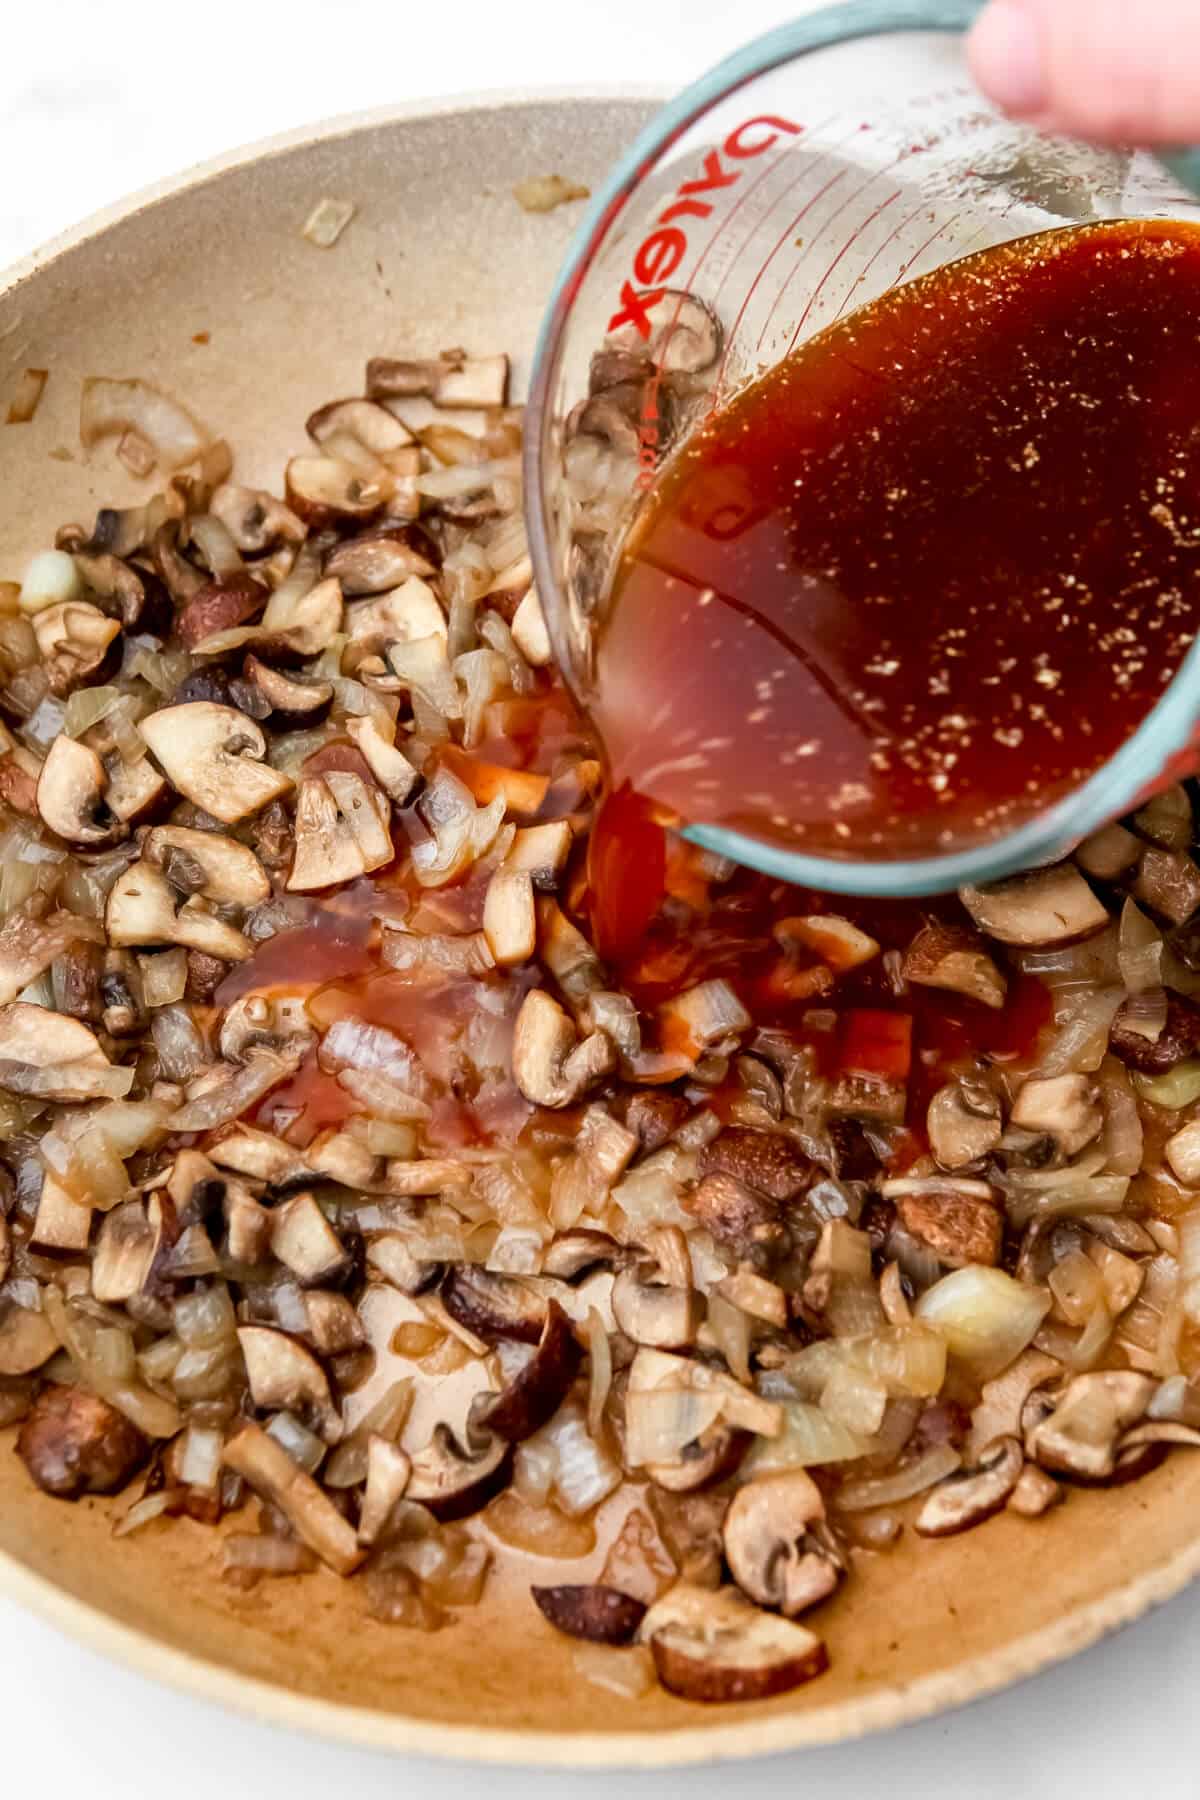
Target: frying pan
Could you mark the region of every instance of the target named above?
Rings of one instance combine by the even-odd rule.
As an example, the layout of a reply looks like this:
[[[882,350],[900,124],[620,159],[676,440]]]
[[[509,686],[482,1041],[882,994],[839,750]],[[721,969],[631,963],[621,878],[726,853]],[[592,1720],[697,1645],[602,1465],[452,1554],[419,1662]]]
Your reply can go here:
[[[959,1538],[931,1544],[906,1533],[897,1550],[874,1557],[816,1620],[830,1647],[831,1672],[796,1693],[765,1703],[705,1709],[660,1692],[632,1701],[579,1679],[569,1643],[543,1622],[526,1593],[531,1569],[493,1580],[481,1609],[430,1638],[370,1621],[359,1589],[323,1573],[238,1593],[219,1582],[219,1545],[211,1530],[183,1519],[115,1540],[110,1530],[127,1502],[60,1503],[37,1492],[0,1432],[0,1587],[91,1646],[161,1680],[272,1722],[378,1748],[483,1761],[591,1766],[648,1766],[763,1753],[853,1737],[966,1702],[1077,1651],[1181,1589],[1200,1568],[1200,1458],[1181,1450],[1145,1480],[1110,1492],[1080,1490],[1040,1521],[1006,1514]],[[332,396],[359,392],[368,354],[431,354],[448,345],[514,351],[520,392],[543,301],[572,229],[571,209],[527,216],[512,201],[513,182],[553,171],[594,185],[650,113],[647,99],[576,93],[452,100],[317,127],[238,153],[106,212],[10,272],[0,288],[0,395],[7,397],[24,366],[50,370],[45,397],[32,424],[0,428],[0,576],[14,576],[65,520],[90,522],[99,503],[132,503],[142,491],[105,448],[88,460],[78,448],[79,383],[86,374],[139,375],[164,385],[235,444],[239,480],[274,484],[313,407]],[[334,249],[318,250],[300,235],[306,217],[322,197],[354,201],[356,216]],[[532,1578],[558,1579],[543,1562]]]

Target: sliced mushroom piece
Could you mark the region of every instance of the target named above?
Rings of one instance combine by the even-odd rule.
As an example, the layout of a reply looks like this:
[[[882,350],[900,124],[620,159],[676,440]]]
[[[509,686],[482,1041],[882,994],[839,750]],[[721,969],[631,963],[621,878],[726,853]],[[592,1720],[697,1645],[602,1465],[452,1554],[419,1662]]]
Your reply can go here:
[[[411,576],[428,577],[436,572],[435,565],[422,551],[397,534],[384,531],[373,533],[369,531],[335,546],[324,559],[324,574],[338,579],[346,596],[379,595],[399,587]]]
[[[823,1524],[825,1513],[823,1498],[811,1477],[802,1468],[762,1476],[739,1489],[724,1517],[723,1536],[725,1555],[733,1578],[748,1598],[793,1618],[832,1594],[844,1572],[840,1561],[832,1552],[826,1535],[817,1535],[813,1528]]]
[[[106,1214],[102,1222],[92,1264],[92,1296],[102,1304],[121,1305],[142,1292],[149,1279],[162,1243],[163,1232],[161,1212],[155,1224],[141,1201],[133,1200],[118,1206]]]
[[[587,1228],[576,1228],[554,1239],[543,1254],[540,1272],[546,1276],[572,1284],[603,1268],[610,1267],[621,1255],[620,1247],[607,1233]]]
[[[616,1276],[612,1292],[613,1316],[618,1328],[635,1343],[667,1350],[682,1350],[694,1344],[704,1316],[704,1303],[694,1289],[649,1282],[637,1268],[627,1267]]]
[[[1071,943],[1094,935],[1109,925],[1109,914],[1077,869],[1067,862],[984,886],[968,886],[959,890],[959,897],[978,928],[1003,943],[1026,948],[1044,948]]]
[[[1103,1128],[1103,1112],[1098,1103],[1097,1090],[1087,1075],[1076,1073],[1052,1077],[1034,1077],[1024,1082],[1013,1106],[1009,1121],[1015,1127],[1052,1137],[1060,1153],[1068,1159],[1094,1140]]]
[[[121,631],[121,624],[87,602],[69,602],[43,610],[34,615],[33,626],[43,669],[51,692],[60,697],[69,695],[78,686],[95,680],[100,674]]]
[[[797,1199],[812,1178],[813,1164],[796,1142],[785,1134],[733,1126],[722,1130],[702,1152],[700,1170],[702,1177],[716,1173],[730,1176],[779,1204],[789,1203]]]
[[[1177,928],[1190,920],[1200,906],[1200,871],[1194,859],[1181,851],[1170,851],[1151,846],[1144,851],[1133,890],[1134,896],[1169,925]]]
[[[298,1150],[270,1132],[260,1131],[245,1125],[239,1125],[209,1148],[210,1159],[220,1167],[280,1189],[312,1181],[313,1168]]]
[[[460,1264],[450,1268],[442,1288],[442,1300],[451,1316],[468,1331],[490,1343],[512,1340],[536,1345],[542,1337],[547,1313],[547,1297],[516,1278],[489,1271],[472,1264]]]
[[[976,1465],[955,1470],[932,1489],[917,1515],[914,1528],[923,1537],[944,1537],[972,1528],[1001,1510],[1013,1495],[1024,1466],[1024,1449],[1017,1437],[1003,1437],[991,1444]]]
[[[1006,1503],[1007,1509],[1024,1517],[1039,1517],[1065,1497],[1063,1488],[1035,1464],[1026,1463]]]
[[[12,1233],[4,1214],[0,1210],[0,1287],[6,1281],[12,1264]]]
[[[109,756],[106,764],[107,786],[104,798],[109,811],[125,825],[133,824],[155,811],[168,792],[168,785],[147,757],[136,763],[126,763],[119,757]]]
[[[997,1192],[986,1182],[938,1176],[925,1176],[887,1180],[880,1187],[881,1198],[894,1202],[900,1225],[951,1269],[974,1264],[993,1266],[999,1261],[1003,1232],[1003,1216]]]
[[[508,870],[529,873],[536,890],[543,892],[553,891],[568,859],[573,841],[570,823],[565,819],[517,829],[503,867]]]
[[[392,478],[381,467],[377,476],[369,474],[340,457],[303,455],[290,459],[285,472],[285,492],[288,505],[299,518],[315,531],[351,523],[365,523],[381,513],[392,491]]]
[[[1200,1007],[1178,994],[1167,992],[1167,1017],[1156,1039],[1149,1038],[1128,1019],[1131,1002],[1127,1001],[1117,1010],[1110,1033],[1109,1047],[1113,1055],[1129,1068],[1146,1075],[1165,1073],[1200,1052]]]
[[[20,1305],[14,1300],[0,1296],[0,1378],[16,1378],[31,1374],[43,1367],[59,1348],[59,1339],[45,1314]]]
[[[93,846],[109,844],[122,834],[122,825],[106,804],[107,775],[100,757],[83,743],[61,734],[54,739],[37,780],[36,805],[43,822],[55,833],[69,843]]]
[[[346,732],[360,752],[372,775],[395,805],[404,805],[420,778],[418,772],[392,741],[385,737],[376,718],[370,715],[346,720]]]
[[[293,892],[310,892],[352,880],[394,860],[388,804],[378,789],[354,775],[330,770],[324,776],[307,778],[301,782],[295,820],[295,856],[286,887]]]
[[[948,1082],[935,1094],[928,1107],[926,1122],[931,1151],[936,1162],[943,1168],[953,1170],[964,1168],[992,1152],[1003,1136],[1003,1122],[999,1098],[979,1082]]]
[[[537,943],[537,927],[532,880],[528,874],[501,868],[492,875],[485,895],[482,922],[483,931],[496,965],[501,968],[512,967],[527,961],[534,955]]]
[[[650,1645],[660,1683],[671,1692],[702,1704],[758,1700],[787,1692],[823,1673],[829,1662],[824,1642],[802,1625],[756,1608],[733,1586],[713,1590],[678,1584],[647,1610],[639,1631],[639,1640]]]
[[[394,414],[372,399],[353,398],[330,402],[313,412],[306,421],[306,430],[317,446],[324,446],[331,437],[344,435],[356,440],[363,448],[381,459],[393,451],[414,444],[413,435]]]
[[[304,1302],[310,1338],[321,1355],[334,1356],[362,1348],[367,1342],[366,1332],[355,1308],[344,1294],[315,1289],[304,1294]]]
[[[367,1476],[358,1528],[358,1539],[361,1544],[373,1545],[382,1534],[396,1505],[405,1495],[412,1474],[412,1462],[407,1453],[377,1433],[372,1433],[367,1443]]]
[[[238,550],[246,554],[257,555],[271,550],[280,544],[299,545],[307,536],[307,529],[297,515],[266,490],[258,490],[225,482],[215,490],[210,501],[209,510],[228,530]]]
[[[245,660],[245,674],[269,706],[272,723],[278,729],[299,729],[317,724],[327,713],[333,698],[333,686],[331,681],[292,677],[271,668],[251,654]]]
[[[24,913],[11,912],[0,926],[0,1005],[12,1002],[23,989],[50,968],[57,958],[65,956],[77,948],[94,948],[81,934],[85,929],[81,921],[68,914],[56,914],[48,920],[36,919]],[[59,1011],[71,1010],[60,1005]]]
[[[250,1050],[264,1046],[276,1049],[285,1043],[315,1043],[316,1034],[306,1011],[302,996],[251,993],[232,1003],[226,1010],[218,1040],[221,1056],[228,1061],[241,1062]]]
[[[270,597],[269,590],[248,572],[242,571],[226,578],[205,582],[182,606],[177,615],[175,628],[183,646],[187,651],[205,654],[209,643],[224,634],[245,626],[263,611]]]
[[[150,862],[164,868],[170,878],[172,852],[182,853],[199,872],[200,882],[188,884],[188,893],[199,893],[217,903],[252,907],[271,897],[270,881],[253,851],[225,835],[175,826],[152,827],[142,843],[142,855]]]
[[[192,702],[163,708],[142,721],[141,733],[175,790],[225,824],[234,824],[258,812],[293,786],[289,778],[265,764],[266,741],[259,725],[234,708],[210,702]]]
[[[452,1522],[480,1511],[495,1494],[507,1486],[511,1475],[513,1446],[496,1436],[478,1448],[464,1449],[446,1423],[435,1425],[430,1444],[412,1458],[412,1470],[405,1498],[425,1505],[440,1522]]]
[[[315,1358],[296,1341],[282,1332],[261,1326],[243,1326],[238,1329],[238,1338],[245,1361],[251,1397],[256,1407],[266,1410],[289,1410],[311,1414],[324,1441],[329,1444],[336,1444],[343,1434],[343,1421],[332,1400],[328,1380]]]
[[[654,315],[648,323],[639,311],[639,319],[608,334],[608,347],[642,353],[665,372],[695,374],[712,367],[720,354],[724,339],[723,328],[715,313],[701,300],[687,291],[668,288],[639,293],[636,298]]]
[[[355,1531],[325,1493],[278,1442],[254,1423],[243,1424],[228,1441],[223,1452],[224,1465],[239,1475],[262,1497],[280,1510],[299,1537],[337,1574],[348,1577],[359,1565],[365,1554],[358,1544]]]
[[[105,912],[105,929],[113,946],[177,945],[230,961],[245,961],[254,951],[248,938],[205,909],[203,903],[193,898],[176,910],[177,900],[164,872],[148,861],[137,862],[124,872],[111,888]]]
[[[1007,988],[1006,979],[976,934],[965,928],[929,923],[917,933],[905,954],[901,966],[902,978],[915,984],[962,994],[994,1009],[1004,1006]]]
[[[1025,1350],[999,1375],[982,1386],[980,1402],[972,1414],[972,1424],[967,1449],[968,1456],[977,1457],[997,1438],[1022,1436],[1026,1405],[1034,1394],[1063,1374],[1063,1366],[1058,1360],[1039,1350],[1030,1348]]]
[[[1104,827],[1083,842],[1074,853],[1074,859],[1085,874],[1102,881],[1116,881],[1137,864],[1142,854],[1143,846],[1139,839],[1122,825],[1115,823]]]
[[[565,1312],[553,1299],[547,1304],[543,1327],[537,1344],[529,1357],[499,1394],[479,1396],[470,1411],[470,1433],[473,1439],[478,1433],[493,1434],[510,1443],[524,1442],[552,1418],[564,1400],[579,1368],[580,1352]]]
[[[574,1025],[562,1007],[543,989],[532,989],[525,997],[515,1023],[512,1053],[513,1078],[522,1095],[535,1104],[558,1110],[574,1103],[594,1084],[616,1067],[616,1052],[609,1037],[597,1031],[580,1040]]]
[[[1200,1431],[1179,1421],[1165,1420],[1156,1420],[1136,1426],[1122,1436],[1117,1447],[1118,1461],[1129,1452],[1151,1445],[1200,1447]]]
[[[578,1585],[532,1586],[530,1592],[537,1606],[549,1623],[565,1635],[596,1643],[622,1645],[633,1641],[648,1609],[643,1602],[604,1584]]]
[[[132,1422],[103,1399],[78,1387],[53,1385],[40,1394],[20,1430],[15,1448],[39,1489],[56,1497],[74,1500],[87,1493],[106,1494],[118,1491],[145,1461],[149,1452],[149,1441]]]
[[[1069,1383],[1051,1413],[1028,1433],[1026,1445],[1029,1456],[1046,1470],[1078,1480],[1102,1482],[1112,1477],[1116,1469],[1118,1440],[1143,1417],[1157,1385],[1151,1377],[1128,1370],[1107,1370],[1077,1376]]]
[[[42,1099],[67,1102],[90,1098],[121,1097],[107,1090],[105,1078],[134,1072],[113,1069],[93,1032],[83,1022],[30,1003],[15,1001],[0,1007],[0,1087],[12,1092],[35,1094]]]
[[[349,1266],[349,1254],[310,1192],[303,1192],[275,1208],[272,1214],[270,1248],[276,1259],[292,1272],[303,1285],[313,1286],[334,1279]]]
[[[224,1209],[227,1229],[227,1247],[230,1258],[244,1265],[253,1266],[266,1261],[269,1248],[273,1215],[269,1209],[259,1204],[241,1183],[229,1181],[225,1183]],[[324,1348],[314,1331],[314,1339],[320,1349]]]
[[[718,1172],[705,1176],[694,1190],[683,1198],[683,1206],[718,1242],[729,1247],[745,1260],[760,1261],[784,1244],[786,1233],[781,1218],[781,1205],[729,1174]]]
[[[364,651],[384,650],[396,644],[417,643],[427,638],[438,638],[445,644],[448,634],[447,618],[432,588],[419,577],[412,576],[396,589],[373,598],[352,603],[346,609],[346,628],[351,641],[361,646]]]

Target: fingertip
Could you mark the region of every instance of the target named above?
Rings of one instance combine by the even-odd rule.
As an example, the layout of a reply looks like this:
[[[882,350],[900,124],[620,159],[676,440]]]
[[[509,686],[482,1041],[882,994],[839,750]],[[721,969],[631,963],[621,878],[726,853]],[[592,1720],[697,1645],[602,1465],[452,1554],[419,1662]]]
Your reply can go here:
[[[993,102],[1010,115],[1030,120],[1044,113],[1050,96],[1041,29],[1033,11],[1020,0],[993,0],[974,25],[967,39],[967,56],[973,78]]]

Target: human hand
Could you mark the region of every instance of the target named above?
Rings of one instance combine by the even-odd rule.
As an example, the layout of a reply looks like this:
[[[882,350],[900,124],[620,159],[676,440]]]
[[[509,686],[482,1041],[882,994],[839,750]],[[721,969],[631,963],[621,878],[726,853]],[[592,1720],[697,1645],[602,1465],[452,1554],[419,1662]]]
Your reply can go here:
[[[991,0],[968,36],[969,66],[978,85],[1003,110],[1040,128],[1107,143],[1186,144],[1200,139],[1200,4],[1195,0],[1150,0],[1138,7],[1129,0]]]

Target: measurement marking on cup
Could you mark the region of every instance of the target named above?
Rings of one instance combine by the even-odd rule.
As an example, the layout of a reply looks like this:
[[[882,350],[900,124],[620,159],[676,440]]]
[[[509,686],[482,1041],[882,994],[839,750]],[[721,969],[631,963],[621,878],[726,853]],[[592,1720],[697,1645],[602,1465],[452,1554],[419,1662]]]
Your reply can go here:
[[[878,205],[851,237],[847,238],[824,272],[810,296],[789,344],[789,349],[793,347],[812,309],[841,260],[869,225],[901,196],[902,190],[896,189]],[[780,290],[760,334],[757,348],[761,348],[772,318],[792,277],[788,280]],[[846,204],[851,204],[858,195],[853,195]]]
[[[862,285],[869,271],[883,253],[927,208],[922,203],[906,216],[882,242],[865,262],[858,278],[845,295],[835,316],[834,322],[841,318],[854,297],[856,289]]]
[[[810,257],[816,245],[831,226],[884,176],[888,174],[905,159],[908,151],[902,151],[893,161],[880,170],[872,172],[823,222],[779,290],[765,320],[756,348],[761,349],[772,320],[791,282]],[[884,207],[899,197],[903,190],[897,188],[870,217],[852,231],[810,297],[801,320],[801,327],[807,318],[815,300],[832,270],[846,252]]]

